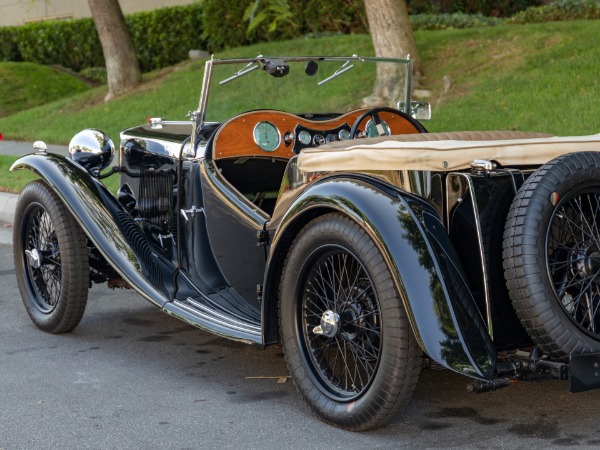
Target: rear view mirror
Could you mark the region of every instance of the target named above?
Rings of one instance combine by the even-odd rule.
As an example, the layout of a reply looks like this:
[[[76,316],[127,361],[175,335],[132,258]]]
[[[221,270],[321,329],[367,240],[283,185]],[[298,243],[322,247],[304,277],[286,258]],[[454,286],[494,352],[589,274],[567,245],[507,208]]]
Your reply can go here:
[[[427,120],[431,119],[431,105],[429,102],[419,101],[410,101],[410,115],[414,118],[418,120]],[[397,106],[400,111],[405,111],[405,102],[399,101]]]

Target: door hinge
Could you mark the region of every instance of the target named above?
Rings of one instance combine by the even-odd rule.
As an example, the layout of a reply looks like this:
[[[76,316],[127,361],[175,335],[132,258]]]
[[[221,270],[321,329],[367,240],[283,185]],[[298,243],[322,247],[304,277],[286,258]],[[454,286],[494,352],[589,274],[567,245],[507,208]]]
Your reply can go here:
[[[261,230],[257,231],[257,237],[258,243],[257,241],[257,246],[267,246],[269,243],[269,234],[267,230]]]

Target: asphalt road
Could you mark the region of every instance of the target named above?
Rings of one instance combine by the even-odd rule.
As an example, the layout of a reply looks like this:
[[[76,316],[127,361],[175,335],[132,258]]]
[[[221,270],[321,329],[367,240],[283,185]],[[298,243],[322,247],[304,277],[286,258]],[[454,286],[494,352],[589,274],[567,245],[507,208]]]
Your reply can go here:
[[[298,396],[291,381],[279,385],[274,378],[253,379],[248,377],[277,377],[288,375],[280,347],[272,347],[265,350],[227,341],[186,325],[160,312],[133,292],[96,286],[92,288],[86,314],[76,331],[63,335],[49,335],[37,330],[30,321],[21,303],[12,265],[12,246],[0,243],[0,450],[46,448],[74,449],[183,448],[319,449],[406,448],[545,448],[555,446],[600,446],[600,391],[569,395],[567,382],[516,383],[500,391],[477,395],[465,392],[466,379],[446,371],[423,370],[412,402],[387,427],[368,433],[346,432],[324,424],[314,417]]]

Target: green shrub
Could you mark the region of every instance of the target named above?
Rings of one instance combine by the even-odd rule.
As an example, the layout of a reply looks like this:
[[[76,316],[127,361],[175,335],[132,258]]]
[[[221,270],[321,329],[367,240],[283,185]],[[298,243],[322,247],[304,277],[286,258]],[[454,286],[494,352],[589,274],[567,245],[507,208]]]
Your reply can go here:
[[[290,1],[295,9],[296,16],[302,24],[301,29],[303,33],[337,32],[347,34],[351,34],[368,33],[368,25],[363,0],[308,0],[304,2],[296,2]]]
[[[17,27],[16,36],[18,49],[23,60],[47,65],[56,64],[78,71],[84,68],[104,65],[102,51],[92,18],[72,20],[36,22]]]
[[[272,37],[275,40],[288,39],[297,35],[299,24],[296,17],[292,11],[287,0],[256,0],[247,7],[244,13],[243,20],[248,22],[246,33],[248,35],[252,34],[254,30],[267,25],[267,29],[268,37]]]
[[[17,46],[16,35],[17,27],[0,27],[0,61],[21,61],[21,56]]]
[[[86,68],[104,66],[103,53],[92,18],[71,20],[34,22],[17,27],[0,27],[0,60],[25,61],[48,65],[54,64],[63,66],[78,72]],[[185,6],[178,6],[137,13],[126,16],[126,22],[130,31],[141,69],[145,72],[168,66],[186,59],[190,49],[204,48],[205,44],[201,37],[202,31],[202,11],[200,2]]]
[[[189,49],[202,49],[206,46],[202,36],[202,9],[200,3],[194,3],[190,5],[161,8],[129,15],[125,18],[133,40],[141,70],[145,72],[172,65],[188,58]]]
[[[92,67],[88,68],[85,68],[78,73],[84,78],[96,84],[105,84],[107,81],[107,72],[105,67]]]
[[[301,2],[288,0],[203,0],[203,37],[207,40],[209,49],[214,51],[266,41],[274,41],[294,38],[305,34],[340,33],[367,33],[368,29],[363,0],[306,0]]]
[[[503,17],[509,17],[518,12],[533,6],[538,6],[542,4],[542,0],[407,0],[407,5],[411,14],[450,14],[454,13],[475,14],[482,14],[486,16]]]
[[[521,24],[528,23],[534,23],[554,21],[560,21],[582,19],[600,19],[600,2],[597,0],[559,0],[544,6],[533,7],[519,13],[510,18],[509,22]]]
[[[207,42],[207,47],[212,51],[243,45],[258,41],[250,38],[247,34],[248,23],[243,20],[244,13],[250,4],[250,0],[229,0],[226,2],[222,0],[203,0],[203,37]]]
[[[499,25],[503,20],[498,18],[485,16],[481,14],[474,14],[454,13],[452,14],[419,14],[409,16],[413,30],[436,30],[457,29]]]

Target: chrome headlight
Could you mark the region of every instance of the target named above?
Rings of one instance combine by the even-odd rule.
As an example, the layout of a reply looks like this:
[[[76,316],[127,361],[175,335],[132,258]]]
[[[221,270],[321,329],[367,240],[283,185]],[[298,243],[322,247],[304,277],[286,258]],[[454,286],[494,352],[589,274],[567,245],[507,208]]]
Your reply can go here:
[[[87,170],[92,176],[97,177],[103,169],[111,163],[114,156],[115,148],[113,143],[106,133],[100,130],[94,129],[85,129],[76,134],[69,143],[69,154],[72,160],[76,162]]]

